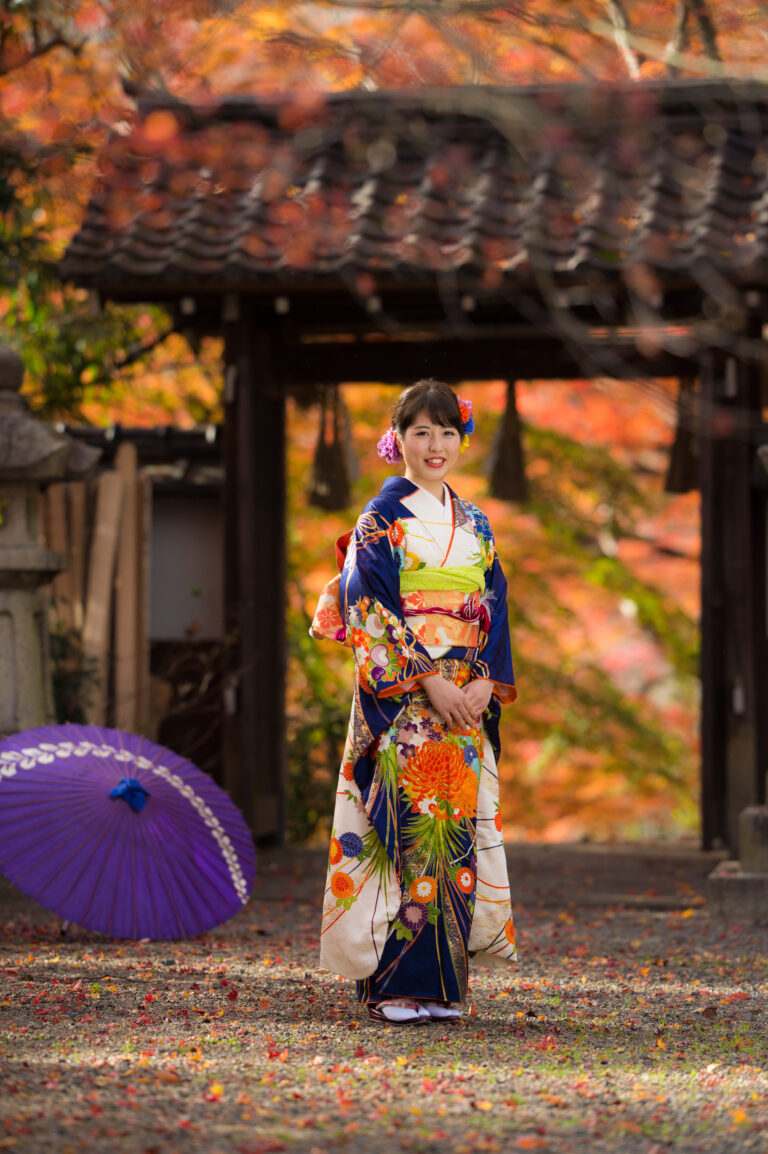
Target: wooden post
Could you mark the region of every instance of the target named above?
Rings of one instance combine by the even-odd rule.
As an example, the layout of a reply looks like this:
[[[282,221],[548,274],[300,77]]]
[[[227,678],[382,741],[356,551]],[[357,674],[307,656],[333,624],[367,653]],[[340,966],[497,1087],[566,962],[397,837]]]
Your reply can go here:
[[[722,543],[724,517],[723,490],[720,483],[724,445],[715,420],[719,380],[723,373],[723,356],[709,349],[702,360],[701,378],[702,398],[702,425],[700,441],[701,541],[701,803],[702,843],[705,851],[726,843],[725,807],[726,781],[725,737],[727,728],[724,713],[727,693],[724,654],[726,642],[726,601],[722,560]]]
[[[670,450],[669,463],[665,483],[665,493],[686,493],[698,488],[700,471],[698,435],[694,425],[696,417],[694,389],[695,379],[680,377],[676,405],[676,424],[674,440]]]
[[[85,656],[95,661],[98,682],[92,690],[85,711],[88,722],[105,725],[107,707],[109,672],[107,657],[110,643],[113,577],[122,494],[122,479],[115,471],[107,471],[98,478],[96,520],[91,550],[83,636],[83,649]]]
[[[151,477],[137,477],[137,498],[138,504],[136,522],[137,580],[137,631],[136,635],[137,653],[136,715],[136,724],[139,731],[146,732],[151,716],[150,617],[152,511],[153,488]]]
[[[765,749],[765,526],[760,497],[752,483],[756,431],[762,419],[760,365],[710,352],[705,360],[702,380],[706,434],[702,439],[702,805],[705,848],[719,838],[738,857],[738,822],[741,811],[763,799],[765,765],[761,765],[760,751]]]
[[[139,554],[138,452],[135,445],[125,441],[118,446],[114,465],[122,481],[122,501],[117,546],[115,581],[114,678],[115,705],[114,720],[117,727],[132,732],[136,729],[138,717],[139,662],[139,583],[140,577]]]
[[[226,769],[225,785],[246,816],[255,836],[275,840],[282,839],[285,750],[285,529],[286,507],[285,482],[285,398],[277,355],[279,336],[274,315],[262,315],[254,311],[231,326],[227,341],[227,374],[235,396],[230,406],[228,440],[235,439],[237,523],[229,523],[229,534],[237,533],[236,549],[230,542],[226,555],[237,564],[236,612],[239,656],[237,669],[238,755]]]
[[[238,427],[239,405],[238,370],[238,333],[235,325],[226,337],[225,385],[223,395],[224,418],[222,436],[222,453],[225,469],[222,498],[224,530],[223,584],[225,608],[225,650],[223,655],[221,716],[222,728],[222,783],[234,798],[237,791],[240,761],[240,742],[239,721],[240,717],[239,598],[240,555],[238,529],[239,521],[238,503],[239,497],[239,444]]]

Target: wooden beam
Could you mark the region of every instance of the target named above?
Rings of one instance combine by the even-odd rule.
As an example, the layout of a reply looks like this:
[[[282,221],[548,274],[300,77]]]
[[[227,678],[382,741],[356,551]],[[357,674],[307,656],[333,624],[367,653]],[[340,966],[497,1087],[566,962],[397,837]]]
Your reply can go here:
[[[694,369],[689,362],[667,355],[645,360],[634,349],[596,348],[569,350],[558,340],[535,342],[505,339],[473,340],[323,342],[287,345],[282,352],[282,372],[286,385],[312,384],[322,381],[373,381],[397,384],[407,383],[423,376],[435,376],[452,384],[466,380],[519,379],[579,379],[600,376],[669,376],[690,375]]]

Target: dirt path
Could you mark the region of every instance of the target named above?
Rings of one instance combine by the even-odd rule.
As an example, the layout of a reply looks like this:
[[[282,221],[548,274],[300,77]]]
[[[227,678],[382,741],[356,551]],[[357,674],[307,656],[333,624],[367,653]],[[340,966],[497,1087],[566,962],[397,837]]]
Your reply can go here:
[[[473,971],[471,1011],[459,1027],[382,1028],[369,1023],[355,1004],[353,984],[316,971],[318,920],[325,854],[285,850],[262,854],[254,898],[242,914],[218,932],[188,943],[120,943],[76,930],[62,937],[59,922],[3,882],[0,891],[0,1149],[33,1154],[115,1151],[135,1154],[254,1154],[285,1150],[322,1154],[332,1151],[585,1151],[660,1154],[665,1150],[722,1153],[768,1150],[768,930],[711,924],[702,895],[714,858],[680,847],[626,849],[510,847],[521,960],[515,969]]]

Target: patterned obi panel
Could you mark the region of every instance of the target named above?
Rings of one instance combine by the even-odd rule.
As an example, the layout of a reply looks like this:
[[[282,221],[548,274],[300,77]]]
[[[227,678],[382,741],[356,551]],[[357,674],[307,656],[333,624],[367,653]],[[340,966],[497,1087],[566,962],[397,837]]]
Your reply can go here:
[[[466,592],[455,590],[425,590],[401,592],[401,606],[408,625],[415,637],[423,646],[434,647],[478,649],[479,645],[480,631],[487,628],[487,612],[478,591]]]

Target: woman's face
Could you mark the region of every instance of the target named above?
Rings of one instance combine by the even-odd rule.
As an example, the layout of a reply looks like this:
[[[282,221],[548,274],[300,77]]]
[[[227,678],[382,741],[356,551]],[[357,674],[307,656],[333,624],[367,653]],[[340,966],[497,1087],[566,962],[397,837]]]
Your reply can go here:
[[[434,425],[426,411],[421,411],[413,422],[399,437],[405,468],[405,477],[441,497],[443,480],[456,464],[459,457],[461,442],[461,435],[453,426]]]

